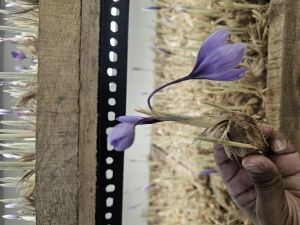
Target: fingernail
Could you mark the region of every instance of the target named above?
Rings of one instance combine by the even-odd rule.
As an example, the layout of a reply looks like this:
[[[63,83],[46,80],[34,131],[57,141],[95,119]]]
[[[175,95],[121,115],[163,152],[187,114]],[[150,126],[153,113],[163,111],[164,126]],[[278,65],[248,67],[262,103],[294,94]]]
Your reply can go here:
[[[260,165],[254,164],[247,164],[243,165],[245,168],[247,170],[253,173],[262,173],[264,172],[264,168]]]
[[[286,143],[279,139],[276,139],[273,143],[273,148],[275,152],[279,152],[284,150],[285,148],[286,150],[287,145],[286,147]]]

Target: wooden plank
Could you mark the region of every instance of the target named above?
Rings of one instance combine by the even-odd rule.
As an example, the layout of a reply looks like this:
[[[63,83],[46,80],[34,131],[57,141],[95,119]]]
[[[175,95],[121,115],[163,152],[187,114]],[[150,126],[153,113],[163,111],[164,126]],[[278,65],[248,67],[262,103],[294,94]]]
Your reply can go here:
[[[84,0],[82,6],[82,23],[81,46],[81,58],[80,62],[81,66],[80,85],[80,129],[79,133],[80,137],[79,142],[79,168],[80,172],[79,201],[79,225],[95,225],[95,217],[96,181],[96,163],[97,165],[96,154],[97,128],[97,110],[98,76],[98,63],[99,41],[99,28],[100,6],[100,0]]]
[[[38,90],[37,99],[38,103],[37,110],[37,140],[36,144],[37,154],[36,177],[36,203],[37,225],[73,225],[78,224],[78,157],[79,97],[80,23],[81,9],[81,0],[75,0],[74,1],[62,0],[56,1],[40,0],[39,52]]]
[[[269,41],[268,52],[268,68],[267,83],[266,112],[266,116],[268,120],[275,128],[280,130],[286,134],[292,143],[296,146],[300,146],[300,62],[300,2],[297,0],[271,0],[270,15]]]

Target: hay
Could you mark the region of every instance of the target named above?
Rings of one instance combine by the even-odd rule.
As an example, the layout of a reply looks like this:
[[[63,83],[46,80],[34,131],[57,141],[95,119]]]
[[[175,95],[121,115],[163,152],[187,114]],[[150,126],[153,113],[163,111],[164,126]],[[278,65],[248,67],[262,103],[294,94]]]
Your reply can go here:
[[[242,64],[250,68],[249,72],[241,81],[230,83],[203,81],[189,81],[174,85],[155,96],[153,103],[155,109],[168,112],[191,115],[201,115],[208,110],[208,106],[201,103],[203,101],[214,102],[223,106],[246,113],[259,119],[264,119],[264,96],[266,72],[268,21],[268,1],[240,0],[214,0],[210,1],[188,0],[157,0],[156,4],[161,7],[158,11],[155,42],[156,50],[155,68],[156,76],[156,86],[179,78],[188,74],[193,67],[199,44],[208,34],[224,26],[228,26],[232,34],[231,41],[247,43],[248,47],[245,59]],[[152,149],[150,158],[152,162],[149,210],[147,217],[150,225],[178,225],[251,224],[250,220],[244,216],[230,199],[220,178],[217,174],[206,176],[201,175],[200,171],[207,168],[214,168],[213,149],[211,144],[195,142],[195,138],[203,131],[198,128],[172,123],[162,123],[154,126],[152,134]]]
[[[8,129],[0,129],[1,147],[9,149],[0,151],[2,155],[16,160],[13,162],[1,162],[0,170],[16,170],[25,171],[23,176],[15,178],[5,177],[0,179],[1,186],[6,187],[16,187],[20,195],[20,198],[8,199],[1,199],[0,201],[6,204],[6,208],[14,209],[16,215],[3,215],[3,219],[18,219],[31,222],[35,222],[35,203],[34,199],[35,179],[35,139],[36,109],[37,65],[37,41],[38,20],[38,1],[32,0],[5,0],[12,6],[0,10],[0,13],[4,14],[5,26],[0,26],[0,30],[19,32],[14,36],[6,38],[1,38],[1,41],[9,42],[13,44],[26,55],[26,58],[33,62],[29,68],[22,68],[15,72],[1,72],[0,78],[4,80],[4,92],[8,93],[13,99],[12,110],[18,117],[17,121],[2,120],[1,124],[10,128]]]

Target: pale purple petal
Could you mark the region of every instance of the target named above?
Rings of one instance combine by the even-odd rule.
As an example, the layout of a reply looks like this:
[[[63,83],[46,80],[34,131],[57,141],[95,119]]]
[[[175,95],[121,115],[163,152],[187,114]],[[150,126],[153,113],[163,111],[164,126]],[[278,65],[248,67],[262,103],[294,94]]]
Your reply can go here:
[[[12,112],[11,110],[4,109],[0,109],[0,115],[6,115]]]
[[[240,79],[245,75],[248,70],[248,68],[241,68],[239,69],[233,69],[222,73],[214,74],[209,75],[205,77],[205,79],[219,81],[234,81]]]
[[[205,59],[200,64],[198,69],[193,72],[192,76],[195,77],[201,76],[202,79],[206,79],[206,75],[217,73],[233,69],[241,62],[245,53],[246,48],[246,44],[231,44],[223,46],[218,48],[206,55]]]
[[[148,191],[149,189],[155,186],[155,183],[150,183],[152,184],[147,184],[143,186],[142,190],[144,191]]]
[[[151,124],[163,121],[165,121],[165,119],[161,117],[149,117],[131,116],[121,116],[116,119],[116,120],[120,122],[127,123],[135,124],[136,125],[140,125]]]
[[[143,8],[145,11],[149,11],[158,10],[162,9],[162,7],[158,6],[147,6]]]
[[[14,7],[18,7],[18,4],[14,3],[8,3],[4,6],[7,8]]]
[[[217,173],[217,170],[213,168],[207,168],[209,169],[205,169],[201,170],[199,174],[202,175],[206,175],[207,176],[214,173]]]
[[[22,72],[25,68],[26,70],[26,67],[22,65],[16,65],[14,68],[16,72]]]
[[[6,203],[5,208],[10,209],[18,208],[20,206],[18,204],[12,203],[11,204],[7,204]]]
[[[130,123],[120,123],[114,127],[108,136],[108,142],[113,146],[116,151],[123,151],[131,146],[133,143],[135,135],[135,125]]]
[[[164,48],[159,47],[158,50],[162,53],[166,54],[167,55],[172,55],[172,52]]]
[[[2,217],[5,219],[18,219],[20,218],[16,215],[3,215]]]
[[[13,154],[3,154],[3,157],[10,159],[17,159],[21,157]]]
[[[198,70],[197,69],[200,64],[204,59],[206,55],[215,49],[225,45],[227,40],[229,36],[229,33],[227,29],[222,29],[218,31],[217,31],[212,34],[203,42],[201,46],[197,57],[196,64],[194,70]]]
[[[123,123],[128,123],[135,124],[141,120],[145,118],[144,117],[136,116],[121,116],[116,119],[116,120]]]
[[[26,57],[26,56],[23,52],[16,50],[17,51],[12,51],[11,54],[13,60],[17,61],[21,61],[25,59]]]

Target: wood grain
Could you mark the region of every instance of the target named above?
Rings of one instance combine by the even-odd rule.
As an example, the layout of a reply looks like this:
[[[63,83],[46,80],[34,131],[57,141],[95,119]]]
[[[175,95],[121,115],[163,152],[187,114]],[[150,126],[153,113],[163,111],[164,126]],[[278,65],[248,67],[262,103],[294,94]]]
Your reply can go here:
[[[79,126],[79,104],[80,42],[81,0],[75,0],[71,1],[65,0],[54,1],[40,0],[40,7],[39,44],[39,60],[37,105],[37,138],[36,147],[37,151],[36,178],[36,203],[37,225],[73,225],[78,224],[78,166],[79,162],[78,158],[79,134],[78,130]]]
[[[268,54],[268,64],[267,87],[267,97],[265,102],[266,106],[266,116],[268,120],[276,129],[280,130],[286,134],[292,143],[296,146],[300,146],[300,2],[297,0],[271,0],[271,6],[269,11],[270,15],[269,41]]]
[[[80,174],[79,179],[80,183],[79,190],[79,225],[95,225],[96,175],[96,152],[97,130],[97,106],[98,72],[99,31],[100,1],[98,0],[85,0],[82,6],[81,54],[80,65],[81,65],[80,78],[80,105],[79,154],[79,168]]]

